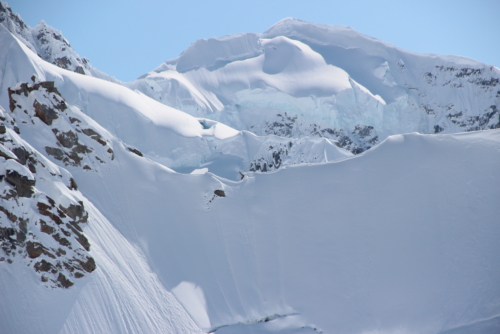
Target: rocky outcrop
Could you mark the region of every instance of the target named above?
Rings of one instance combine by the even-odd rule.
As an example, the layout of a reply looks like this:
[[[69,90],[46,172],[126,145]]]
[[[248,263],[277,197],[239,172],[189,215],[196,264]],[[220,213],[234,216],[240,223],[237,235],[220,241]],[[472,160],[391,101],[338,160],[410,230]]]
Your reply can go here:
[[[62,171],[21,139],[14,130],[17,122],[0,108],[0,124],[6,129],[0,136],[0,260],[8,263],[23,262],[36,273],[44,285],[51,288],[69,288],[78,282],[76,280],[94,271],[97,265],[89,253],[91,246],[81,226],[88,221],[88,214],[82,201],[77,202],[59,189],[65,186],[70,192],[76,192],[77,184],[67,171]],[[19,93],[26,97],[24,91],[29,96],[29,90],[33,90],[32,86],[24,86]],[[48,183],[52,183],[50,187],[43,186]],[[60,203],[52,198],[59,198]],[[71,196],[79,197],[76,193]]]
[[[94,162],[103,163],[107,160],[114,159],[113,151],[109,144],[99,132],[84,121],[74,112],[82,114],[78,109],[73,112],[74,108],[69,106],[54,85],[54,82],[37,82],[36,77],[32,77],[32,83],[22,83],[13,88],[9,88],[10,109],[15,119],[19,119],[22,124],[36,124],[33,118],[38,118],[44,125],[49,127],[54,136],[49,145],[45,146],[45,153],[68,166],[80,166],[88,170],[92,170],[91,166]],[[105,151],[98,154],[93,146],[95,140]],[[93,160],[92,162],[88,161],[84,164],[84,160]],[[91,143],[87,138],[93,139]]]

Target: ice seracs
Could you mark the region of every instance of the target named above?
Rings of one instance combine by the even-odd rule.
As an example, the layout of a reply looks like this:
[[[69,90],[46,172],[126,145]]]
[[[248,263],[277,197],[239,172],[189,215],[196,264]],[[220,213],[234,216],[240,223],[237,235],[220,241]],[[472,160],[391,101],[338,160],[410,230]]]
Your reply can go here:
[[[249,130],[259,135],[272,134],[297,138],[307,136],[324,137],[336,140],[353,153],[359,153],[379,143],[389,135],[417,131],[423,133],[449,133],[499,128],[500,69],[464,57],[419,54],[401,49],[343,26],[330,26],[288,18],[279,22],[262,34],[248,33],[196,41],[177,58],[166,62],[154,70],[128,85],[163,103],[197,116],[218,120],[235,128]],[[285,112],[292,121],[284,121],[282,116]]]

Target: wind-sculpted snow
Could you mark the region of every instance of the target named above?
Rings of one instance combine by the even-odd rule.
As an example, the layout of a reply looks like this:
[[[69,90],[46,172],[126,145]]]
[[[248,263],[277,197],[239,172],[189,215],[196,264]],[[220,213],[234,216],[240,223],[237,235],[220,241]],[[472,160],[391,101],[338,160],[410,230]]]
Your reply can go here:
[[[37,80],[51,82],[57,93],[34,91],[26,100],[21,89],[17,95],[23,101],[19,106],[19,110],[28,110],[31,118],[44,108],[48,108],[48,113],[58,114],[63,111],[68,114],[58,120],[62,125],[52,126],[50,137],[59,136],[58,141],[62,147],[49,146],[43,149],[50,155],[83,167],[94,169],[90,163],[81,162],[75,155],[89,153],[94,161],[100,160],[105,161],[111,157],[113,148],[106,144],[105,135],[100,134],[94,127],[101,126],[128,145],[139,151],[146,157],[181,172],[189,172],[201,167],[206,167],[224,177],[236,180],[240,178],[240,172],[245,173],[258,165],[267,165],[266,170],[273,170],[283,166],[306,162],[319,162],[330,161],[351,155],[328,140],[267,137],[256,137],[250,134],[244,134],[221,123],[206,119],[198,119],[180,111],[164,105],[138,92],[134,92],[125,87],[88,76],[84,76],[60,69],[41,60],[4,30],[0,35],[3,44],[12,46],[2,52],[1,58],[14,64],[3,73],[2,87],[6,91],[0,91],[0,100],[5,105],[12,105],[12,99],[7,93],[10,88],[20,82],[27,84],[35,73]],[[98,149],[99,154],[90,154],[90,144],[79,144],[94,140],[101,141],[103,146]],[[294,150],[276,148],[285,143],[294,146]],[[90,125],[80,124],[84,117],[90,116],[94,120],[85,120]],[[19,112],[19,116],[28,117],[24,112]],[[20,86],[11,90],[19,90]]]
[[[419,54],[399,49],[391,45],[359,33],[348,27],[316,24],[293,19],[284,19],[262,34],[242,34],[196,41],[177,58],[166,62],[150,73],[127,85],[163,103],[197,116],[217,120],[235,128],[249,130],[259,135],[270,134],[292,137],[318,136],[336,140],[353,153],[359,153],[382,141],[389,135],[417,131],[423,133],[451,133],[500,128],[500,69],[463,57]],[[290,120],[283,121],[285,113]]]

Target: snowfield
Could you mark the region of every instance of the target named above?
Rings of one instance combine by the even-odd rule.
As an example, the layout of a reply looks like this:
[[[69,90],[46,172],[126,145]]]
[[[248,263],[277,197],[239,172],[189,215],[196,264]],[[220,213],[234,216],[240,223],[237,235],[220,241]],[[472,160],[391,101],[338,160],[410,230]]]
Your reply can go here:
[[[83,72],[54,63],[51,48],[67,42],[58,31],[43,24],[30,29],[0,1],[0,282],[0,320],[2,333],[218,333],[264,333],[429,334],[498,333],[500,329],[500,181],[500,129],[495,129],[500,105],[495,89],[499,70],[461,57],[420,55],[404,51],[344,27],[323,26],[291,19],[282,20],[263,34],[242,34],[197,41],[180,56],[135,81],[126,85],[98,75],[91,66]],[[34,53],[39,48],[32,31],[55,31],[60,38],[44,44],[44,60]],[[424,73],[432,67],[432,79]]]

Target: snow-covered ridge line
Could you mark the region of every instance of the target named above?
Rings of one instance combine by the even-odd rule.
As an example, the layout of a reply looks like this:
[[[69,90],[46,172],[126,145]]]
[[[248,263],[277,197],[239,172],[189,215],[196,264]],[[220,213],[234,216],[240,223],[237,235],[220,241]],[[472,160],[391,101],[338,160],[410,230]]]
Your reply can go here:
[[[116,79],[98,70],[91,65],[88,59],[79,56],[64,37],[60,31],[47,25],[43,20],[33,28],[30,27],[24,22],[19,14],[13,13],[8,3],[0,0],[0,23],[41,58],[61,68],[76,72],[81,74],[88,75],[116,83],[121,83]]]
[[[196,118],[155,101],[140,92],[132,92],[128,88],[98,79],[62,70],[40,59],[16,40],[9,32],[4,30],[0,35],[5,44],[9,43],[13,47],[3,50],[2,59],[15,59],[14,64],[23,70],[11,76],[9,71],[5,72],[2,84],[6,92],[0,92],[0,99],[7,107],[13,103],[7,94],[8,88],[22,82],[32,82],[31,77],[36,74],[37,80],[54,82],[53,86],[60,95],[48,92],[51,98],[39,97],[47,102],[43,103],[28,91],[29,99],[23,102],[19,115],[23,117],[24,110],[32,110],[36,99],[38,104],[47,106],[57,114],[65,105],[64,128],[55,127],[54,131],[61,131],[58,136],[87,138],[74,129],[80,126],[78,122],[72,122],[70,118],[82,119],[81,113],[91,117],[89,126],[78,131],[94,131],[98,133],[97,127],[104,127],[108,133],[141,152],[146,157],[183,173],[189,173],[195,169],[206,168],[219,175],[235,180],[241,179],[239,172],[245,173],[250,170],[272,170],[288,165],[300,163],[330,161],[350,154],[337,146],[330,140],[317,138],[307,139],[280,138],[273,136],[256,136],[250,133],[237,131],[223,124],[212,120]],[[65,159],[61,151],[69,150],[66,154],[69,160],[73,150],[85,150],[83,146],[76,145],[75,147],[58,147],[50,146],[51,154]],[[104,162],[114,149],[105,145],[105,150],[112,150],[97,156]],[[94,167],[82,162],[82,166]],[[39,85],[33,82],[28,85]],[[67,133],[71,130],[75,135]],[[285,144],[291,146],[287,150]]]
[[[422,54],[404,50],[362,34],[348,27],[323,25],[289,18],[279,22],[262,34],[239,34],[196,41],[178,57],[166,62],[139,79],[126,85],[165,104],[187,112],[195,116],[214,119],[240,130],[248,130],[260,135],[272,134],[290,137],[323,137],[338,141],[346,149],[354,153],[360,153],[394,134],[411,132],[430,133],[450,133],[500,128],[500,72],[498,68],[463,57]]]

